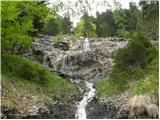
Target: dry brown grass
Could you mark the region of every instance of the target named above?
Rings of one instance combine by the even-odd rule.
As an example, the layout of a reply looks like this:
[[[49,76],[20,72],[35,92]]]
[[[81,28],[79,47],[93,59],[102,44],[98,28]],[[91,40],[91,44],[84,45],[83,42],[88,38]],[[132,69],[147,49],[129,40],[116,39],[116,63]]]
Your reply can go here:
[[[128,105],[130,109],[130,112],[136,114],[136,115],[140,115],[147,114],[149,118],[156,118],[156,117],[158,114],[158,106],[155,105],[152,100],[150,96],[146,95],[138,95],[140,96],[135,95],[135,96],[131,98],[128,102]]]

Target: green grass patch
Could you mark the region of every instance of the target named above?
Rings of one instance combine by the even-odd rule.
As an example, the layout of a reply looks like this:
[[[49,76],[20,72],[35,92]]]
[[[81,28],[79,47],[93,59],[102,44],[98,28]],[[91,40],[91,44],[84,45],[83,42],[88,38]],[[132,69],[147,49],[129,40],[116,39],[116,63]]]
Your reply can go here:
[[[129,92],[133,95],[138,95],[146,93],[151,92],[156,94],[158,91],[158,80],[155,75],[150,75],[148,76],[144,79],[142,79],[138,81],[133,85],[135,86],[131,86],[129,90],[132,92]]]
[[[2,55],[2,74],[9,74],[9,75],[21,77],[22,79],[38,83],[39,84],[47,84],[49,80],[50,80],[52,76],[50,72],[45,68],[40,65],[40,64],[33,62],[30,61],[15,55],[7,54],[9,55]]]
[[[2,89],[9,89],[9,85],[10,86],[14,85],[14,88],[19,90],[21,91],[25,91],[30,94],[34,95],[38,95],[55,96],[61,98],[74,94],[75,90],[75,88],[71,83],[66,80],[54,74],[50,73],[48,69],[44,67],[39,64],[25,59],[15,55],[7,54],[9,55],[2,55],[2,81],[3,87]]]

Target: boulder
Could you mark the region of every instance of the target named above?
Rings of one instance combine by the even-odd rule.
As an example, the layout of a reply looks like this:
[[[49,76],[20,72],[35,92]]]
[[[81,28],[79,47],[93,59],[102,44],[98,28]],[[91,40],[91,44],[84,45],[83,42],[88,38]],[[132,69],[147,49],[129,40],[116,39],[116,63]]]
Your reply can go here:
[[[53,45],[54,47],[59,49],[62,50],[66,51],[69,50],[69,43],[64,41],[60,41],[62,42],[58,42]]]

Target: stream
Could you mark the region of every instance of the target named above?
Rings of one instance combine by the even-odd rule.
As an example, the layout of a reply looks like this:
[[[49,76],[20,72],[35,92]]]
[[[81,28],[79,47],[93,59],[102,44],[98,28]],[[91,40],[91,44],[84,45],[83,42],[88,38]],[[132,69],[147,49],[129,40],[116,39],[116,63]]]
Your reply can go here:
[[[78,119],[87,119],[86,114],[85,108],[87,104],[88,103],[92,100],[95,95],[95,91],[96,91],[94,87],[93,88],[93,83],[88,83],[90,82],[85,81],[87,89],[87,91],[84,96],[82,100],[81,100],[77,106],[78,110],[77,108],[76,117]]]
[[[92,83],[85,81],[86,87],[87,87],[87,91],[84,95],[83,99],[78,103],[77,107],[76,118],[79,119],[87,119],[86,114],[85,108],[86,108],[87,103],[88,103],[92,100],[95,95],[95,91],[96,91],[94,87],[93,88],[93,83]],[[90,44],[88,40],[88,38],[85,38],[84,44],[83,47],[84,51],[89,51],[90,49]]]

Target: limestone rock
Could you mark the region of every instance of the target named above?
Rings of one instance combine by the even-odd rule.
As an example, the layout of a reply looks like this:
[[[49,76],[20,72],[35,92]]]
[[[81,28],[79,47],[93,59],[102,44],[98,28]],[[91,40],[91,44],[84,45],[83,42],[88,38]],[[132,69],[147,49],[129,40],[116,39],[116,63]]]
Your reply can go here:
[[[74,42],[69,42],[69,40],[66,41],[62,40],[60,42],[54,43],[52,39],[52,37],[43,35],[41,35],[41,37],[35,39],[35,42],[33,43],[32,50],[32,57],[27,57],[30,59],[35,60],[39,62],[48,67],[51,71],[60,75],[67,78],[75,80],[77,79],[84,80],[90,80],[93,82],[97,82],[97,81],[102,79],[107,76],[110,72],[112,68],[113,64],[113,60],[112,57],[118,49],[126,46],[127,45],[127,41],[121,39],[121,41],[117,38],[113,40],[113,38],[97,39],[89,39],[90,49],[86,51],[84,49],[84,44],[85,40],[81,39]]]

